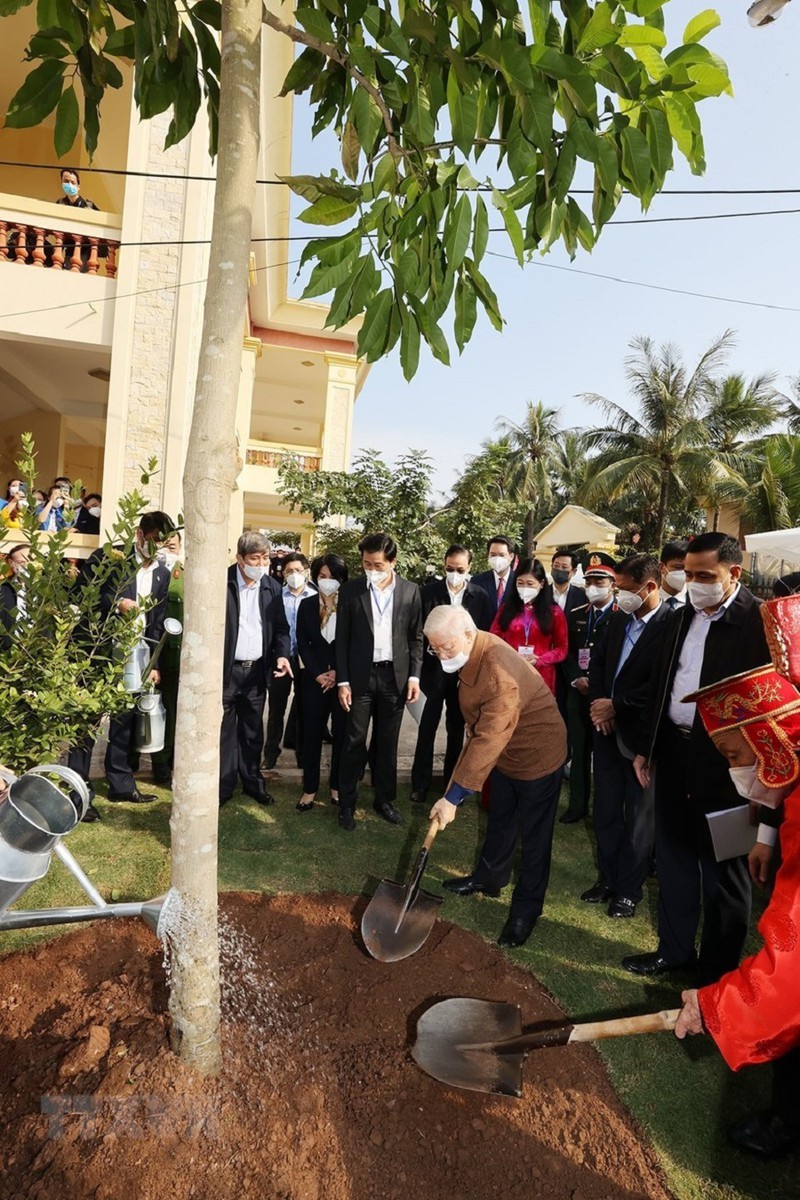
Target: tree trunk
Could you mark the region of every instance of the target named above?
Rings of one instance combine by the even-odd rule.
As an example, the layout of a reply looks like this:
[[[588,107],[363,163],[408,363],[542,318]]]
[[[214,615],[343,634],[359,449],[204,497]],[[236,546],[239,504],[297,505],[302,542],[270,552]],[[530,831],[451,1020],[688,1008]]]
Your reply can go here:
[[[663,544],[666,521],[669,487],[669,479],[667,474],[663,473],[661,478],[657,518],[656,537],[656,547],[659,551]]]
[[[177,720],[174,795],[171,820],[172,883],[181,917],[180,930],[171,943],[171,992],[172,1044],[182,1059],[205,1075],[217,1074],[221,1066],[219,969],[217,930],[217,857],[219,754],[230,498],[238,471],[235,425],[247,295],[253,199],[259,140],[262,6],[259,0],[222,0],[222,64],[217,177],[202,336],[195,397],[183,485],[186,535],[185,623]]]

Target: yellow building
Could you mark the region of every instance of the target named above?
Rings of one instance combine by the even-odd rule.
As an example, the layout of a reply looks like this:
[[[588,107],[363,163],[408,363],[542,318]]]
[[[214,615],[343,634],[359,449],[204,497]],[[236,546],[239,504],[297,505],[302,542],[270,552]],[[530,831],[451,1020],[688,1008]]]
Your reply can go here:
[[[202,119],[184,143],[163,151],[169,115],[141,123],[132,99],[132,72],[121,63],[126,84],[103,99],[100,137],[91,172],[82,145],[61,162],[55,157],[52,120],[32,130],[0,129],[0,183],[0,473],[3,483],[14,473],[22,432],[30,430],[36,437],[40,485],[44,488],[61,473],[102,494],[104,511],[110,518],[122,493],[139,485],[140,467],[155,455],[161,467],[148,490],[149,503],[174,515],[182,510],[182,478],[193,400],[212,215],[214,166],[207,154],[207,129]],[[308,519],[283,507],[276,490],[278,465],[287,454],[299,455],[307,470],[344,470],[349,466],[353,405],[368,368],[355,357],[355,329],[325,330],[326,306],[290,299],[286,242],[289,229],[289,191],[285,186],[261,185],[256,189],[248,312],[242,314],[242,358],[237,425],[242,468],[231,512],[230,545],[244,528],[303,529]],[[270,181],[291,171],[292,101],[264,88],[258,179]],[[0,109],[4,112],[29,69],[22,54],[34,27],[35,6],[3,20],[0,42]],[[282,79],[294,56],[289,40],[264,29],[263,78]],[[73,210],[54,203],[61,195],[59,169],[65,165],[81,170],[81,193],[102,211]],[[80,256],[63,254],[65,236],[88,249],[88,271],[81,271]],[[95,253],[100,242],[108,246],[107,258]]]

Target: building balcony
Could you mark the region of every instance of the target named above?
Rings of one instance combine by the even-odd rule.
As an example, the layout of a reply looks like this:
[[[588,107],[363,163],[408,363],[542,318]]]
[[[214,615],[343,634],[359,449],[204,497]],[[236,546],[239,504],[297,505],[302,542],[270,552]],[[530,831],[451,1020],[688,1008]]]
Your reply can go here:
[[[239,488],[250,494],[273,498],[281,504],[278,491],[279,469],[282,464],[290,460],[295,461],[305,471],[314,472],[320,470],[322,450],[318,447],[274,443],[249,439],[247,443],[244,468],[239,479]]]
[[[85,534],[70,531],[65,558],[72,560],[87,560],[91,555],[106,540],[97,535]],[[2,529],[0,533],[0,554],[6,555],[16,545],[27,544],[29,540],[25,532],[18,529]],[[41,531],[39,536],[45,538],[50,537],[48,533]]]

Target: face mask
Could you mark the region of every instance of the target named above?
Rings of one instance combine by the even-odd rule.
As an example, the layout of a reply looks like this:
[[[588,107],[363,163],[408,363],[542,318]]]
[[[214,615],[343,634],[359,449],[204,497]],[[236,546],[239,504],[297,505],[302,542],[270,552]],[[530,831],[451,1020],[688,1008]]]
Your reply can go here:
[[[62,182],[62,191],[68,196],[73,197],[77,195],[79,190],[77,185],[69,182]]]
[[[63,497],[58,497],[53,499],[53,507],[60,508],[64,506],[64,501]]]
[[[375,570],[366,570],[365,573],[368,581],[371,586],[376,587],[388,580],[391,574],[390,570],[379,571]]]
[[[440,664],[444,672],[449,674],[459,671],[467,662],[469,658],[469,651],[463,652],[449,659],[440,660]]]
[[[94,518],[99,518],[101,514],[101,508],[98,506],[92,506],[87,509],[88,514]]]
[[[517,586],[517,593],[524,603],[532,602],[538,595],[541,589],[540,587],[529,587]]]
[[[178,561],[178,554],[176,553],[162,550],[158,552],[156,557],[159,564],[172,572]]]
[[[460,573],[456,571],[446,571],[446,579],[448,584],[453,590],[458,590],[469,581],[471,577],[469,573]]]
[[[770,808],[775,809],[785,797],[792,790],[791,786],[779,788],[766,787],[757,777],[757,764],[752,764],[748,766],[730,768],[729,773],[732,781],[737,791],[744,799],[751,800]]]
[[[639,593],[623,590],[617,594],[617,603],[620,610],[629,615],[633,614],[641,608],[645,600]]]
[[[681,570],[674,570],[667,573],[664,578],[664,583],[675,591],[679,592],[684,588],[686,581],[685,571]]]
[[[595,585],[590,585],[585,588],[585,592],[587,599],[590,603],[605,602],[610,598],[611,592],[611,587],[602,587]]]
[[[318,583],[317,585],[322,595],[327,596],[335,594],[340,587],[340,583],[338,580],[327,578],[318,579]]]
[[[255,565],[243,564],[242,569],[245,576],[251,581],[258,582],[263,578],[266,573],[266,568],[262,565]]]
[[[568,582],[570,578],[571,572],[565,569],[552,569],[552,581],[558,585],[562,585]]]
[[[502,574],[506,572],[510,565],[510,558],[500,555],[490,556],[488,560],[490,568],[498,574]]]
[[[709,583],[692,582],[688,584],[688,596],[693,607],[698,611],[717,606],[724,600],[725,588],[721,582]]]
[[[284,578],[290,589],[299,590],[305,583],[305,573],[297,571],[293,571],[284,576]]]

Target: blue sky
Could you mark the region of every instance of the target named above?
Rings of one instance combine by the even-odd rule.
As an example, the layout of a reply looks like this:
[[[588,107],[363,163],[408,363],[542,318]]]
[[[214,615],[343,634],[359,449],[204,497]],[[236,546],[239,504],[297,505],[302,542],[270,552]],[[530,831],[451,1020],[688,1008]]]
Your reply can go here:
[[[483,439],[493,435],[497,418],[521,419],[528,399],[560,409],[563,426],[592,425],[600,415],[580,399],[581,392],[598,392],[627,405],[623,363],[631,337],[643,334],[677,344],[690,363],[727,327],[738,332],[729,368],[751,375],[767,370],[778,372],[781,387],[800,372],[799,214],[726,220],[607,227],[591,256],[581,252],[572,265],[559,248],[520,269],[515,262],[492,256],[484,261],[507,323],[501,335],[480,318],[472,341],[448,369],[423,353],[415,380],[405,383],[396,354],[374,365],[356,406],[353,447],[372,447],[390,459],[407,448],[424,449],[435,459],[435,487],[446,493]],[[746,21],[747,0],[724,0],[716,6],[724,21],[704,42],[728,62],[736,96],[707,100],[700,107],[708,163],[705,176],[694,177],[676,152],[677,169],[667,182],[667,188],[800,188],[796,55],[800,37],[800,2],[786,8],[780,20],[769,28],[752,29]],[[648,218],[800,207],[800,192],[793,196],[658,196],[647,213]],[[792,308],[787,312],[665,293],[568,272],[570,267],[639,282]],[[328,141],[305,145],[298,131],[296,170],[328,170],[335,161]],[[687,20],[705,7],[701,0],[670,0],[665,9],[670,46],[678,43]],[[642,216],[635,201],[627,198],[618,210],[618,218]],[[512,253],[504,233],[490,238],[490,251]],[[298,103],[295,121],[299,132],[305,117]]]

